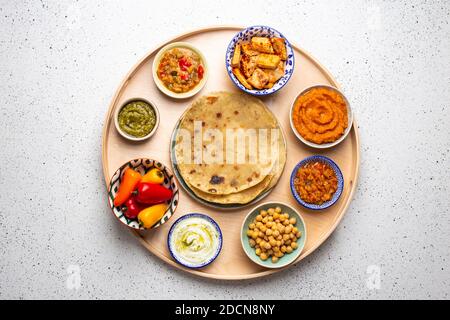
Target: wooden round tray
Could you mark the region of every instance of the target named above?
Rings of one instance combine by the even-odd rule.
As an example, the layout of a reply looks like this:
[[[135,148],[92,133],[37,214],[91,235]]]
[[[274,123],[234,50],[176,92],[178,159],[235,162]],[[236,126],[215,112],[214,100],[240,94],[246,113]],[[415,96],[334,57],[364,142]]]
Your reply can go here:
[[[284,131],[287,142],[287,159],[284,171],[277,185],[263,201],[281,201],[292,205],[297,208],[305,220],[308,233],[308,238],[304,249],[297,262],[310,254],[324,242],[340,222],[351,200],[357,183],[359,164],[359,143],[356,121],[347,139],[336,147],[322,151],[307,147],[298,140],[290,128],[289,119],[290,106],[299,92],[309,86],[319,84],[327,84],[339,87],[331,74],[310,55],[292,43],[296,39],[288,38],[295,51],[295,71],[287,85],[277,93],[262,99],[276,115]],[[189,32],[172,39],[154,49],[133,67],[116,92],[106,116],[103,131],[102,161],[105,181],[107,186],[114,171],[130,159],[145,157],[161,160],[165,165],[171,165],[169,151],[171,134],[179,118],[195,97],[183,100],[175,100],[166,96],[158,90],[152,79],[152,63],[155,55],[162,46],[174,41],[187,41],[199,48],[204,54],[208,62],[210,74],[207,84],[198,95],[213,91],[238,91],[228,77],[225,66],[225,51],[231,39],[242,27],[219,26]],[[274,273],[282,269],[265,269],[251,262],[243,251],[240,241],[240,230],[243,218],[252,207],[231,211],[223,211],[205,206],[192,199],[185,191],[181,189],[179,205],[173,217],[159,228],[147,231],[132,231],[142,244],[151,252],[169,264],[193,274],[210,278],[233,280],[255,278]],[[224,240],[223,250],[215,262],[199,270],[188,269],[178,264],[171,258],[167,246],[167,236],[169,228],[178,217],[191,212],[205,213],[215,219],[222,229]],[[290,191],[289,182],[291,171],[300,160],[314,154],[323,154],[333,159],[339,166],[343,172],[345,183],[342,195],[338,202],[330,208],[319,212],[309,211],[297,204]],[[116,131],[113,120],[114,110],[126,100],[134,97],[142,97],[154,102],[159,109],[161,119],[159,128],[152,138],[142,143],[134,143],[124,139]]]

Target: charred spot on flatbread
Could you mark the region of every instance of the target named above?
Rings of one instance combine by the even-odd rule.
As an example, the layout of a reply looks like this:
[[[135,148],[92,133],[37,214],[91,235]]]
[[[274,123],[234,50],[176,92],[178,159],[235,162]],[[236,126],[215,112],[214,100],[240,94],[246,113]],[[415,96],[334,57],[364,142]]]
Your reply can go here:
[[[223,184],[225,180],[225,178],[221,176],[213,175],[210,180],[209,183],[215,185],[219,184]]]

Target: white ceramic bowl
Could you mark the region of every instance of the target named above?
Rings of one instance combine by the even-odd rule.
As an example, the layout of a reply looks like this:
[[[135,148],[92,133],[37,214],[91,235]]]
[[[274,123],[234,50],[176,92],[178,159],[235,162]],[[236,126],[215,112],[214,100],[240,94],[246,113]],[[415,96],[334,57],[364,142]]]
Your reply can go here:
[[[151,137],[156,131],[159,125],[160,120],[160,116],[159,111],[155,104],[148,100],[144,98],[132,98],[127,100],[119,107],[121,108],[116,108],[114,115],[114,122],[116,129],[122,137],[132,141],[142,141],[147,139]],[[129,103],[135,101],[141,101],[145,102],[151,106],[155,112],[156,120],[155,124],[152,130],[145,136],[141,137],[137,137],[130,135],[122,130],[119,125],[118,118],[119,113],[122,109],[124,107]]]
[[[199,92],[205,85],[207,81],[209,73],[209,70],[206,59],[200,50],[188,43],[184,42],[175,42],[167,45],[158,51],[154,59],[152,69],[152,73],[154,81],[159,90],[165,94],[173,98],[180,99],[188,98],[193,96]],[[191,90],[187,92],[183,93],[177,93],[170,90],[165,86],[159,78],[157,74],[158,67],[161,59],[163,55],[166,51],[176,47],[186,48],[193,51],[200,56],[203,64],[204,71],[204,75],[201,81]]]
[[[349,133],[352,127],[353,123],[353,114],[351,109],[350,104],[344,94],[338,89],[334,87],[326,85],[316,85],[307,88],[300,93],[294,100],[291,105],[289,117],[290,117],[290,125],[292,130],[298,139],[307,145],[314,148],[323,149],[332,147],[337,145],[345,139]],[[333,142],[329,143],[319,144],[309,141],[302,137],[295,127],[292,116],[293,111],[295,103],[299,97],[303,95],[309,91],[316,88],[326,88],[334,91],[341,95],[346,103],[347,109],[348,121],[348,125],[344,133],[340,138]]]

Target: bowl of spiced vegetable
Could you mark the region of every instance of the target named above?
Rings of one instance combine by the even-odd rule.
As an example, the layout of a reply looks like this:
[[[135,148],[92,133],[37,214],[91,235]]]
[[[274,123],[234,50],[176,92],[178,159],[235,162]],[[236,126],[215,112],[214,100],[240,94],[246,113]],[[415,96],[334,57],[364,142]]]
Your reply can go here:
[[[113,175],[110,182],[108,190],[108,202],[115,217],[119,219],[122,223],[131,228],[143,230],[156,228],[168,221],[174,213],[178,205],[179,197],[178,187],[173,174],[167,166],[156,160],[144,158],[139,158],[127,162],[120,167]]]
[[[201,51],[191,44],[184,42],[175,42],[163,47],[156,55],[153,61],[152,73],[154,81],[159,90],[170,97],[180,99],[192,97],[202,89],[206,83],[208,76],[208,69],[206,60]]]
[[[339,167],[334,161],[327,157],[319,155],[315,155],[306,158],[299,162],[293,170],[291,175],[290,182],[291,191],[293,196],[297,202],[306,208],[316,210],[326,209],[336,203],[340,197],[342,193],[344,185],[344,180],[343,175]]]

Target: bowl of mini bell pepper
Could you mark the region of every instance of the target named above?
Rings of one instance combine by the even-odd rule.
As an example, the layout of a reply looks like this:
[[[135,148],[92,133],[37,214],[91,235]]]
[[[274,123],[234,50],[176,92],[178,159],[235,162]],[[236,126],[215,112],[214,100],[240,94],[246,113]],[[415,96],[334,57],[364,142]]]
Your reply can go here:
[[[110,181],[108,191],[108,202],[115,217],[128,227],[141,230],[152,229],[156,228],[168,221],[175,211],[178,205],[179,197],[179,190],[174,176],[170,169],[162,163],[156,160],[144,158],[139,158],[127,162],[120,167],[113,175]]]

